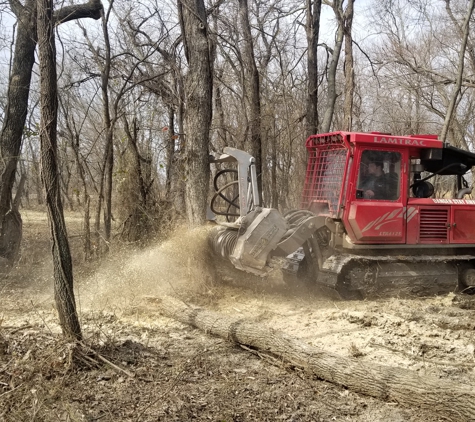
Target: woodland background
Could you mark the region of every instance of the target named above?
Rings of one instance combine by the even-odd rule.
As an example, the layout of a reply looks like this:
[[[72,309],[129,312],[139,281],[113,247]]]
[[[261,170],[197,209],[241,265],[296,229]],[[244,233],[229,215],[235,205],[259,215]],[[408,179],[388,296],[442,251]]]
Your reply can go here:
[[[185,220],[192,226],[203,223],[210,190],[209,154],[230,146],[247,150],[255,156],[265,205],[285,210],[297,206],[306,163],[305,139],[308,135],[335,130],[380,131],[401,135],[435,133],[452,144],[473,151],[474,133],[475,40],[472,33],[474,0],[312,0],[300,1],[262,0],[194,1],[122,0],[78,2],[44,0],[0,1],[0,123],[2,127],[0,142],[0,254],[7,262],[15,259],[21,243],[21,207],[47,206],[51,223],[56,276],[72,286],[66,234],[62,207],[81,212],[84,217],[84,259],[96,258],[107,251],[116,232],[125,241],[139,243],[164,236],[177,222]]]

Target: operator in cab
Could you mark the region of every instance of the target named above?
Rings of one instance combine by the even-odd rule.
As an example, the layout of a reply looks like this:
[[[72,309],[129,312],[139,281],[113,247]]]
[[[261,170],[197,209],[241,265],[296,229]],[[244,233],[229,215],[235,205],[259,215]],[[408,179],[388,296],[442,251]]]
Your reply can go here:
[[[384,165],[382,161],[370,161],[368,164],[364,175],[360,174],[358,189],[362,194],[363,199],[386,200],[395,200],[398,196],[398,183],[397,176],[392,173],[385,173],[384,169]]]

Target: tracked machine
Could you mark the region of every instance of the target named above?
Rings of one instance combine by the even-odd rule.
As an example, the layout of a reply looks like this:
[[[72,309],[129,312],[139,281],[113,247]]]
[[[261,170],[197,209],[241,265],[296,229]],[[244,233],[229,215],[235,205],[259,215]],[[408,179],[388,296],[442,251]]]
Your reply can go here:
[[[218,226],[211,238],[213,250],[241,270],[263,276],[280,266],[287,279],[304,281],[332,289],[343,297],[370,297],[390,294],[431,295],[456,290],[473,293],[475,284],[475,200],[471,199],[472,168],[475,164],[475,154],[446,144],[433,135],[399,136],[376,132],[370,133],[335,132],[310,136],[307,141],[308,161],[300,209],[281,214],[278,210],[264,207],[260,203],[254,158],[247,153],[233,148],[225,148],[222,154],[211,157],[211,163],[219,163],[214,182],[215,191],[210,208],[217,216]],[[441,198],[434,197],[433,180],[451,178],[455,188]]]

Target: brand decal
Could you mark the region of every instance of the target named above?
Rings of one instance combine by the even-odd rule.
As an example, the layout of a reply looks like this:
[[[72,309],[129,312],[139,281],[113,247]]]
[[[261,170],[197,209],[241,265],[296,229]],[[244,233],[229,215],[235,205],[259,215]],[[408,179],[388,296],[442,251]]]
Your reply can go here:
[[[362,233],[371,229],[375,230],[379,230],[384,225],[398,220],[403,219],[408,222],[416,215],[418,211],[415,207],[403,207],[403,208],[387,212],[369,223],[363,228]],[[379,234],[382,236],[395,236],[400,235],[400,232],[380,232]]]
[[[426,146],[425,141],[423,140],[411,139],[401,138],[381,137],[375,136],[374,139],[374,143],[389,144],[397,145],[414,146]]]

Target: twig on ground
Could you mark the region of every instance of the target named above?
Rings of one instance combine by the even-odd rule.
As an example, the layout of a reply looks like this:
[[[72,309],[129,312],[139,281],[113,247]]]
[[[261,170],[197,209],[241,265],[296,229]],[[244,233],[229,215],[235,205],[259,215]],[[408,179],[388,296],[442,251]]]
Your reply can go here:
[[[281,359],[277,359],[277,358],[271,355],[246,346],[242,344],[239,344],[239,347],[255,355],[273,365],[284,369],[288,367],[290,365],[285,365],[285,364]]]
[[[23,384],[24,383],[20,384],[12,389],[5,392],[1,394],[0,393],[0,398],[9,394],[21,387]]]
[[[78,344],[80,344],[84,347],[96,357],[104,363],[106,364],[116,371],[116,372],[125,374],[126,375],[131,378],[135,378],[135,374],[120,367],[113,363],[97,352],[90,347],[81,342]]]
[[[18,332],[26,329],[33,328],[33,325],[23,325],[25,326],[17,327],[0,327],[6,330],[12,329],[13,330],[8,332],[9,335],[14,334]]]

